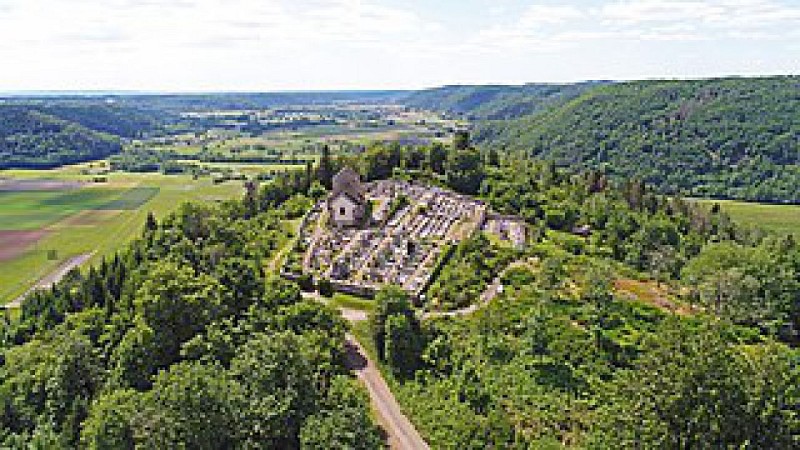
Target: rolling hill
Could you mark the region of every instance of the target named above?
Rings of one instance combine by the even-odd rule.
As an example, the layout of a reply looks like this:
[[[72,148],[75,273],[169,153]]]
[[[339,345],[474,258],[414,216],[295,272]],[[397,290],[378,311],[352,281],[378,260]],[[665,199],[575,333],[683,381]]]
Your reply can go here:
[[[607,83],[593,81],[574,84],[540,84],[510,85],[453,85],[412,92],[400,100],[404,104],[415,108],[440,111],[461,115],[474,120],[498,120],[530,115],[564,103],[580,95],[588,89]]]
[[[638,81],[597,87],[562,105],[538,115],[531,115],[509,121],[494,121],[478,125],[477,139],[481,142],[555,161],[559,165],[579,170],[598,169],[617,179],[640,178],[661,192],[698,196],[776,202],[800,203],[800,76],[763,78],[736,78],[684,81]]]
[[[109,156],[121,150],[121,138],[135,138],[161,129],[171,116],[162,112],[111,104],[98,100],[35,99],[31,100],[7,100],[0,105],[0,168],[47,168]]]
[[[0,169],[9,168],[46,168],[105,157],[121,150],[120,139],[114,136],[87,128],[77,123],[44,113],[35,108],[27,106],[1,106],[0,111]]]

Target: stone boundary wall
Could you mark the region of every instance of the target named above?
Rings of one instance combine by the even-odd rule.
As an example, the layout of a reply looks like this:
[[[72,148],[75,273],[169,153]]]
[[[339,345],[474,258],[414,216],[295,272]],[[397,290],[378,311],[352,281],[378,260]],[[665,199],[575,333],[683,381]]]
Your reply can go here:
[[[375,297],[376,289],[369,286],[357,285],[331,280],[330,281],[333,291],[371,299]],[[282,271],[280,274],[282,277],[291,281],[296,281],[305,275],[286,271]],[[317,278],[313,279],[315,283],[319,281]]]
[[[498,220],[517,221],[524,222],[524,219],[522,217],[514,215],[505,215],[501,214],[489,213],[486,218],[488,220]]]
[[[376,291],[373,287],[352,284],[339,282],[331,280],[331,285],[336,293],[337,292],[363,297],[371,299],[375,297]]]

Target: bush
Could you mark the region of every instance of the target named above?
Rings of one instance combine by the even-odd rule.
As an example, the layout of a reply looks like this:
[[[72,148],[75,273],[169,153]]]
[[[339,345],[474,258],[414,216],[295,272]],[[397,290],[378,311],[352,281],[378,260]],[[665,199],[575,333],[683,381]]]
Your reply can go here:
[[[301,274],[296,280],[297,283],[301,290],[305,292],[310,292],[314,290],[314,286],[313,279],[310,274]]]
[[[325,279],[321,279],[318,283],[318,288],[320,295],[329,298],[333,296],[334,292],[333,286],[330,280]]]

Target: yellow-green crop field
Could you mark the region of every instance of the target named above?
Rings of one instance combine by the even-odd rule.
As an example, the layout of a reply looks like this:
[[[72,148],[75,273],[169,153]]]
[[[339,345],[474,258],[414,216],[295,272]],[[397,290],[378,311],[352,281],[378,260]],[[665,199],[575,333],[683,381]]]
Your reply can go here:
[[[188,175],[137,174],[115,172],[107,175],[107,181],[102,183],[87,182],[60,189],[31,190],[21,189],[0,191],[0,304],[7,303],[26,291],[31,286],[72,257],[94,252],[90,264],[121,249],[141,231],[148,212],[152,212],[160,219],[186,201],[213,202],[240,196],[243,191],[242,183],[237,181],[215,184],[207,177],[195,179]],[[13,181],[34,180],[88,181],[93,177],[82,174],[87,165],[77,165],[51,170],[16,170],[0,171],[0,178]]]

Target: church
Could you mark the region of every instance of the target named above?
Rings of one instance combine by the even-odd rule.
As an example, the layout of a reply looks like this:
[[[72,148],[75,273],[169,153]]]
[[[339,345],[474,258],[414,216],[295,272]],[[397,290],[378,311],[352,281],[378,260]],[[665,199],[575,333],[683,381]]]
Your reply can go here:
[[[360,176],[356,171],[349,167],[345,167],[332,179],[332,191],[327,201],[327,205],[331,221],[334,226],[341,227],[354,227],[359,226],[364,223],[367,210],[367,201],[364,189],[360,181]]]

